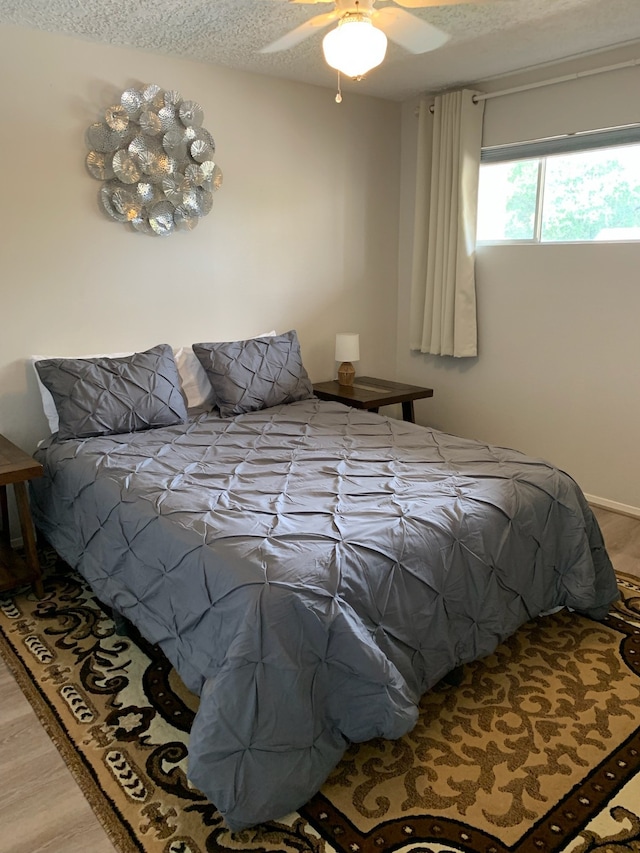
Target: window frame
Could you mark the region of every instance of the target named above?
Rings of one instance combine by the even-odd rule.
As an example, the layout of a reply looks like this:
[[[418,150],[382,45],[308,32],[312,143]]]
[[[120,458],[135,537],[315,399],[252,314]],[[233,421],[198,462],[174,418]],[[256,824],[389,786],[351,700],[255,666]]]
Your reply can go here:
[[[640,237],[617,240],[542,240],[542,218],[545,188],[547,157],[559,154],[569,154],[630,145],[640,145],[640,123],[591,131],[586,131],[541,139],[483,147],[481,151],[480,168],[484,165],[538,159],[538,175],[536,191],[533,234],[531,238],[499,239],[476,239],[476,246],[509,245],[581,245],[601,243],[629,243],[640,242]]]

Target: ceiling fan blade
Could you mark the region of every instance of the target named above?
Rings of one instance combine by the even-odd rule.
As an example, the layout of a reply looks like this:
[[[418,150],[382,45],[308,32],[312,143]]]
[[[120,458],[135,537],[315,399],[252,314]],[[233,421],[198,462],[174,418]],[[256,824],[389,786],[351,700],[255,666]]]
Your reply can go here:
[[[473,5],[484,2],[489,2],[489,0],[394,0],[395,3],[400,6],[406,8],[421,8],[445,6],[453,5],[468,4],[473,3]],[[291,2],[301,2],[301,0],[291,0]]]
[[[413,53],[418,54],[437,49],[445,43],[450,38],[448,34],[423,20],[401,9],[390,6],[375,11],[372,20],[375,26],[383,30],[391,40]]]
[[[312,18],[265,47],[260,49],[259,53],[269,53],[281,51],[289,49],[300,43],[318,30],[326,27],[339,18],[338,14],[335,10],[319,15]]]

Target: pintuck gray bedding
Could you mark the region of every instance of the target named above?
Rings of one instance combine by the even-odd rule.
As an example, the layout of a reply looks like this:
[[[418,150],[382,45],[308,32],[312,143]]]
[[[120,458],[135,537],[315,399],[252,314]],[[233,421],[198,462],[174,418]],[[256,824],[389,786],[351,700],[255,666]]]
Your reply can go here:
[[[159,644],[188,687],[202,699],[190,736],[188,777],[220,810],[233,830],[285,815],[313,796],[351,741],[398,737],[414,726],[420,696],[456,666],[488,654],[524,622],[561,605],[601,619],[617,595],[616,580],[597,525],[580,489],[570,477],[541,460],[338,404],[309,399],[224,419],[205,413],[180,424],[130,434],[46,442],[37,453],[46,475],[31,484],[35,522],[61,556],[85,576],[98,597],[128,618],[151,641]]]

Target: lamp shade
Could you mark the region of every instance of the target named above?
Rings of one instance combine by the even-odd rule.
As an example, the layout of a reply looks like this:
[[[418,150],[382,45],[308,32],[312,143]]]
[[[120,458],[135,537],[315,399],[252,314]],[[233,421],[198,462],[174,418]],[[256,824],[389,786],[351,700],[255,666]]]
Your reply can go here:
[[[341,362],[350,362],[359,360],[359,333],[340,333],[336,334],[335,360]]]
[[[323,39],[323,50],[326,62],[332,67],[351,78],[359,78],[382,62],[386,54],[387,40],[385,34],[374,26],[368,18],[358,12],[344,17],[335,29],[330,31]]]

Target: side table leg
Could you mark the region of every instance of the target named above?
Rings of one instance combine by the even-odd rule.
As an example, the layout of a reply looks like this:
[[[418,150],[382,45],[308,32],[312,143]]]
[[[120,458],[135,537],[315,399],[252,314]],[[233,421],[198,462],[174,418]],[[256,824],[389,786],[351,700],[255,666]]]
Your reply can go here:
[[[2,525],[2,529],[0,535],[2,540],[7,547],[10,547],[10,538],[8,505],[6,484],[5,485],[0,486],[0,517]]]
[[[26,485],[23,481],[14,484],[14,489],[19,516],[25,553],[25,562],[33,577],[33,584],[36,595],[41,599],[44,594],[43,585],[35,541],[34,528],[30,510]]]
[[[414,412],[414,405],[412,400],[402,402],[403,420],[408,422],[415,423]]]

